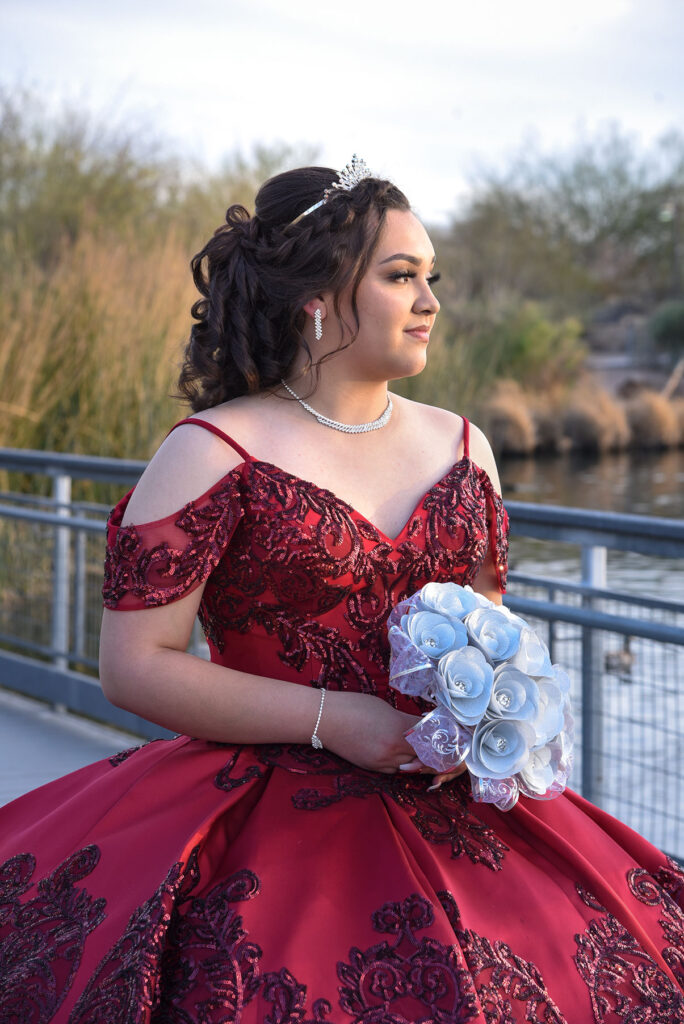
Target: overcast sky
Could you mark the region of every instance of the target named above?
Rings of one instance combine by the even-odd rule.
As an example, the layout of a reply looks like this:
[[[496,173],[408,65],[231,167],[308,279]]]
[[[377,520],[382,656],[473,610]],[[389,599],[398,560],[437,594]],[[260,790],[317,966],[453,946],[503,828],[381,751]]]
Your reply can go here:
[[[213,165],[237,147],[248,154],[254,142],[304,144],[318,146],[320,162],[339,168],[357,151],[374,169],[398,182],[427,221],[443,221],[463,194],[476,164],[501,165],[524,144],[550,149],[568,145],[613,120],[645,147],[670,127],[684,128],[684,0],[431,0],[191,0],[120,0],[106,5],[93,0],[0,0],[0,83],[33,87],[54,104],[62,97],[140,124],[169,139],[175,149]]]

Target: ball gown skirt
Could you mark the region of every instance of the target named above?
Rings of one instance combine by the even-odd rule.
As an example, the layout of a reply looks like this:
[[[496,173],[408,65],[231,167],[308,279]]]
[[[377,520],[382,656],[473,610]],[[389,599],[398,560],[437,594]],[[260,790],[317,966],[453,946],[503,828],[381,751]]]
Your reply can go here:
[[[684,1021],[684,872],[645,840],[571,791],[548,803],[522,799],[510,813],[473,802],[464,776],[431,793],[429,776],[386,775],[357,768],[329,752],[299,745],[229,745],[181,736],[123,752],[50,783],[0,809],[0,1024],[167,1024],[362,1022],[366,1024],[514,1024],[518,1022],[666,1024]],[[115,508],[109,524],[104,593],[105,605],[123,612],[167,603],[206,582],[200,612],[213,660],[226,666],[307,685],[372,693],[411,713],[423,707],[387,687],[388,650],[385,623],[392,606],[430,580],[470,583],[491,547],[504,587],[508,519],[487,475],[470,460],[466,425],[463,457],[424,495],[398,537],[390,539],[340,498],[271,464],[256,461],[223,434],[245,461],[175,515],[148,524],[120,527],[128,496]]]

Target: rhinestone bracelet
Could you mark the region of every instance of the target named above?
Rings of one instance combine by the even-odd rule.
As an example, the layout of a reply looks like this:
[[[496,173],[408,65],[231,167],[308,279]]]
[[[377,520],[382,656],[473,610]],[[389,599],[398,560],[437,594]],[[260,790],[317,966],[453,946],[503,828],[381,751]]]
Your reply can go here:
[[[326,688],[321,688],[321,696],[317,720],[315,726],[311,739],[311,745],[316,749],[323,749],[323,744],[317,734],[317,731],[321,720],[326,692]]]

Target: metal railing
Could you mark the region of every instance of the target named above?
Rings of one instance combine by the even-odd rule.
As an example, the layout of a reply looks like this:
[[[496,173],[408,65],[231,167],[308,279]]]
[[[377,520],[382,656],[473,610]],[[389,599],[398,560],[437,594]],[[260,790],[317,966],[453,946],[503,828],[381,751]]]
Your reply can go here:
[[[679,795],[684,778],[684,605],[677,602],[607,589],[606,550],[611,549],[684,560],[684,523],[662,519],[508,502],[512,536],[577,546],[580,579],[572,581],[512,572],[506,603],[545,633],[553,660],[561,663],[571,676],[577,729],[574,786],[589,799],[625,820],[673,855],[684,858],[684,809]],[[0,449],[0,468],[52,478],[51,497],[0,492],[0,684],[151,738],[170,733],[107,703],[96,679],[105,516],[110,509],[97,504],[71,502],[72,478],[133,485],[145,466],[143,462]],[[202,655],[206,649],[197,630],[193,650]]]

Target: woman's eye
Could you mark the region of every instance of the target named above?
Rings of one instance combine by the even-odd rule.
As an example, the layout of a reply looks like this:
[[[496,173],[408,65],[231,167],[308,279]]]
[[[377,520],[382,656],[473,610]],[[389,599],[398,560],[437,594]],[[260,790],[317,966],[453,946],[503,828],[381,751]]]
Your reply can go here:
[[[404,271],[397,271],[390,275],[390,279],[394,281],[407,281],[416,277],[416,272],[412,270],[406,270]],[[440,280],[441,274],[436,272],[427,278],[427,284],[431,287]]]

